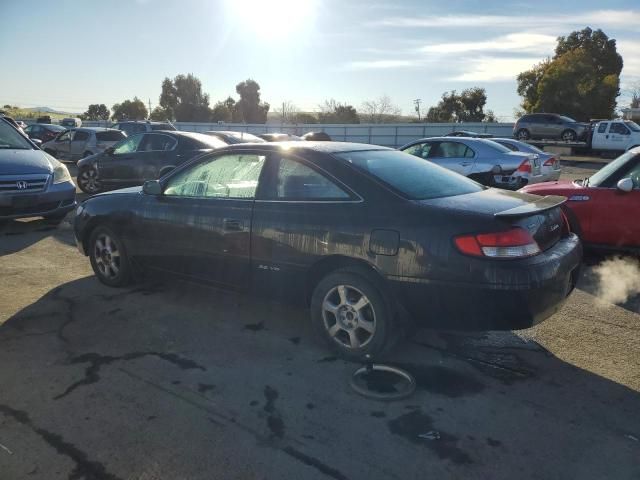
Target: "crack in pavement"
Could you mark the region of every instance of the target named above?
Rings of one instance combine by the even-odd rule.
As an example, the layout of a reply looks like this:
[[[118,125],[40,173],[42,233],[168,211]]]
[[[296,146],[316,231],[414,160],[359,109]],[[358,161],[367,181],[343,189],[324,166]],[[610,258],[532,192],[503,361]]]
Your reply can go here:
[[[90,460],[86,453],[67,441],[60,435],[40,427],[33,424],[27,412],[15,409],[9,406],[0,404],[0,413],[13,419],[20,424],[28,428],[36,434],[59,454],[65,456],[70,459],[75,463],[75,468],[69,473],[68,480],[123,480],[123,479],[109,472],[102,463]]]
[[[183,370],[192,369],[198,369],[206,372],[205,367],[188,358],[182,357],[176,354],[150,351],[148,352],[134,352],[119,356],[107,356],[94,353],[88,353],[71,358],[68,363],[72,364],[89,363],[89,366],[85,370],[85,375],[83,379],[79,380],[68,386],[64,392],[54,397],[54,400],[58,400],[68,395],[81,386],[84,386],[96,383],[100,380],[100,370],[105,365],[109,365],[117,361],[128,361],[133,360],[147,356],[154,356],[171,363]]]

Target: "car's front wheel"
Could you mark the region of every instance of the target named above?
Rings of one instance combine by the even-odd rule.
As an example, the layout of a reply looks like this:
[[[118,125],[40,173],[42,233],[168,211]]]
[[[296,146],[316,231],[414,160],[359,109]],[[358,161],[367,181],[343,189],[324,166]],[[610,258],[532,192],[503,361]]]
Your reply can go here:
[[[561,135],[561,139],[565,141],[574,141],[577,139],[577,135],[575,131],[569,129],[564,131]]]
[[[518,140],[527,140],[531,138],[530,132],[526,129],[521,129],[517,132],[516,136]]]
[[[80,170],[77,179],[78,185],[80,189],[84,192],[88,194],[96,194],[101,191],[101,187],[98,175],[97,169],[94,167],[85,167]]]
[[[400,332],[394,331],[393,312],[392,304],[364,272],[347,269],[330,273],[319,282],[313,293],[311,304],[312,321],[316,330],[337,353],[349,360],[362,360],[367,355],[375,357],[385,352],[391,347]]]
[[[89,254],[91,265],[96,275],[101,282],[112,287],[123,287],[130,283],[132,279],[132,269],[122,240],[109,228],[100,226],[94,229],[91,234],[89,241]]]

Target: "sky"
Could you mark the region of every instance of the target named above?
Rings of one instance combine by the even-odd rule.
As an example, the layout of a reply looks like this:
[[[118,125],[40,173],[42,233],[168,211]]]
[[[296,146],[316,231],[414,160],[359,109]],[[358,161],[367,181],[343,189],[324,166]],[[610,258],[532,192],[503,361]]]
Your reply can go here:
[[[200,79],[213,104],[231,95],[237,98],[234,85],[250,77],[261,85],[262,100],[269,102],[274,110],[287,100],[303,111],[313,111],[329,97],[358,107],[364,102],[387,94],[405,115],[414,113],[413,99],[421,99],[423,111],[436,104],[443,92],[478,86],[486,88],[489,108],[503,121],[510,121],[520,101],[516,91],[516,75],[553,54],[557,37],[588,26],[602,29],[611,38],[615,38],[625,64],[621,78],[623,92],[640,81],[640,2],[636,0],[525,1],[463,0],[182,0],[22,1],[0,0],[0,103],[30,107],[46,106],[69,112],[84,112],[90,103],[113,104],[134,96],[157,106],[162,79],[192,72]]]

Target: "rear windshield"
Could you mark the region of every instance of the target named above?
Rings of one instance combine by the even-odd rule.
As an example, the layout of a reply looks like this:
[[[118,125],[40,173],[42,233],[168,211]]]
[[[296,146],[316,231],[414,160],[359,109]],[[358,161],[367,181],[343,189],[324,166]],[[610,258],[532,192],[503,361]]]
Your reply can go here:
[[[575,123],[577,122],[573,119],[569,117],[565,116],[561,116],[559,117],[563,122],[568,123]]]
[[[358,169],[376,178],[406,198],[417,200],[429,199],[474,193],[485,189],[481,185],[465,177],[420,158],[402,152],[390,150],[370,150],[366,151],[338,152],[333,155],[350,163]]]
[[[503,153],[508,153],[513,151],[503,145],[491,140],[487,140],[483,139],[482,142],[490,148],[498,152]]]
[[[624,121],[625,125],[633,131],[636,132],[640,132],[640,126],[636,123],[632,121]]]
[[[104,131],[96,133],[96,137],[98,141],[112,142],[119,141],[126,137],[123,131]]]
[[[164,123],[160,124],[151,124],[151,130],[169,130],[174,131],[177,129],[172,125],[167,123]]]
[[[189,137],[197,146],[197,148],[220,148],[228,145],[222,140],[217,137],[198,133],[191,133],[183,132],[183,134]]]

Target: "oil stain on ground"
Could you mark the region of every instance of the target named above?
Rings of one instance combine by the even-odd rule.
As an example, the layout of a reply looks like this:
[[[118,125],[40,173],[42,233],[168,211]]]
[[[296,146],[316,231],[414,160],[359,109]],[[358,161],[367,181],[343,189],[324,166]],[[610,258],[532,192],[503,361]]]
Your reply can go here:
[[[247,330],[254,331],[259,331],[264,329],[264,322],[259,322],[255,324],[245,324],[244,328]]]
[[[417,387],[432,393],[438,394],[453,398],[480,393],[485,389],[485,385],[472,376],[450,368],[439,366],[430,366],[415,364],[404,363],[393,365],[406,371],[412,375],[416,381]]]
[[[456,464],[461,465],[473,463],[471,457],[464,451],[457,446],[458,441],[457,437],[445,432],[438,430],[434,427],[432,418],[420,411],[416,410],[400,416],[388,422],[388,427],[391,433],[402,437],[414,444],[422,446],[431,450],[441,459],[446,459],[451,461]],[[437,436],[432,434],[437,431]],[[423,434],[426,438],[421,437]]]
[[[275,402],[279,395],[277,390],[268,385],[264,389],[264,394],[266,401],[263,410],[268,414],[267,419],[267,425],[272,437],[281,439],[284,437],[285,427],[284,422],[280,414],[276,409]]]

